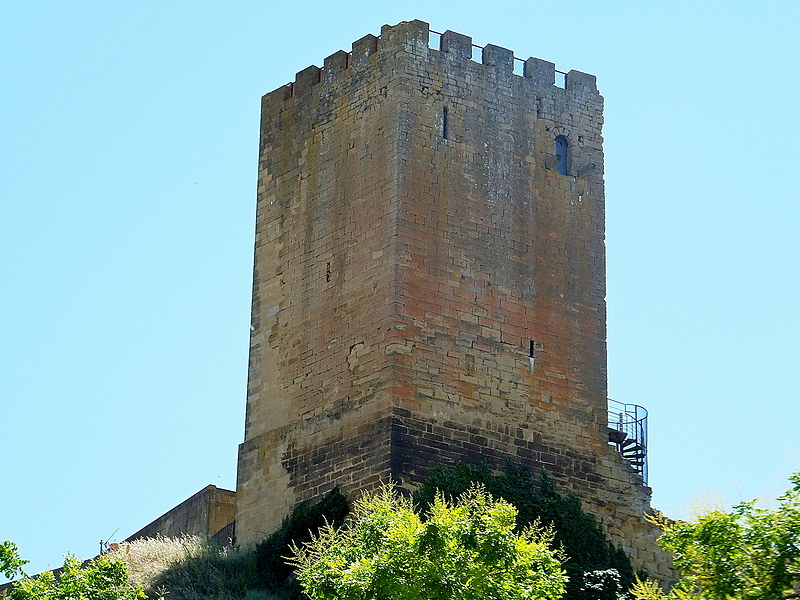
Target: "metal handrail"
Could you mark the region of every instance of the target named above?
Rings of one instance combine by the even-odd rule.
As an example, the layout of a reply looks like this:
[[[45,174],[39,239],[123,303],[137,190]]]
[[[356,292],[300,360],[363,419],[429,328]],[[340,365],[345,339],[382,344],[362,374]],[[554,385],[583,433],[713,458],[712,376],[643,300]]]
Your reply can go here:
[[[608,398],[608,417],[609,443],[613,444],[634,469],[642,476],[645,486],[648,482],[647,439],[647,425],[648,411],[640,405],[622,403]]]

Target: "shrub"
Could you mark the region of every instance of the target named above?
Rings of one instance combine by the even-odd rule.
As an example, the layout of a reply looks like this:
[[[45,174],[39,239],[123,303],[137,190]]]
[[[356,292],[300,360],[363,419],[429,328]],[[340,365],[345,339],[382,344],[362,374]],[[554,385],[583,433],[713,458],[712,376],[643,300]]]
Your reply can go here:
[[[800,472],[789,477],[793,487],[779,497],[772,508],[762,506],[755,500],[738,504],[729,511],[713,510],[703,513],[691,522],[669,520],[658,514],[653,520],[665,531],[658,541],[664,549],[673,553],[675,565],[680,569],[681,579],[667,592],[662,592],[654,582],[643,582],[634,587],[635,597],[650,600],[681,600],[691,598],[701,598],[709,600],[782,600],[786,598],[800,598]]]
[[[352,515],[340,530],[327,524],[307,545],[294,548],[298,577],[306,593],[314,600],[485,600],[556,600],[564,592],[564,578],[558,554],[548,546],[550,535],[534,527],[515,532],[516,509],[508,502],[494,500],[481,486],[474,486],[453,502],[446,502],[441,494],[435,497],[424,523],[415,511],[410,500],[387,486],[374,495],[364,495],[357,501]]]
[[[12,542],[4,540],[0,542],[0,573],[9,579],[13,579],[17,576],[24,576],[23,566],[30,561],[22,560],[19,556],[18,549],[16,544]]]
[[[521,529],[537,521],[553,529],[555,545],[561,545],[567,558],[564,566],[569,579],[566,596],[572,600],[603,600],[614,585],[610,579],[605,586],[598,584],[597,576],[587,574],[612,569],[618,573],[620,593],[633,585],[635,578],[631,563],[622,550],[614,547],[594,519],[582,511],[579,499],[572,496],[563,496],[557,492],[553,481],[543,473],[537,483],[528,470],[509,463],[500,475],[494,475],[489,465],[475,466],[458,462],[453,468],[435,468],[414,495],[414,499],[423,510],[432,504],[437,492],[443,493],[445,498],[452,499],[463,493],[474,483],[481,483],[489,493],[514,505],[518,509],[517,527]]]
[[[327,523],[336,528],[342,524],[349,510],[349,506],[346,498],[337,487],[329,492],[317,502],[306,501],[299,503],[283,521],[279,529],[255,546],[255,556],[256,581],[259,586],[269,590],[282,592],[288,597],[300,597],[300,588],[293,576],[295,567],[285,561],[285,557],[289,555],[292,545],[299,545],[312,540],[312,532],[316,532]]]
[[[138,600],[144,596],[142,588],[128,583],[128,575],[125,562],[115,558],[103,555],[85,563],[71,555],[66,555],[63,566],[57,574],[52,571],[47,571],[34,577],[26,577],[15,583],[10,596],[12,600]]]

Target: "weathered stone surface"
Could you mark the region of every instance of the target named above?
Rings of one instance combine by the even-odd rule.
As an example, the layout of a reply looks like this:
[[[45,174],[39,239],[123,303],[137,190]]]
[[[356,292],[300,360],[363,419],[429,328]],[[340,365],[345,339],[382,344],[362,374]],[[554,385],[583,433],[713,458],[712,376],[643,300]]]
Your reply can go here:
[[[161,536],[170,537],[179,537],[185,535],[192,535],[204,538],[210,538],[234,520],[235,507],[235,492],[217,487],[213,485],[209,485],[192,496],[129,537],[125,541]]]
[[[534,58],[525,62],[523,76],[515,75],[513,53],[495,45],[483,50],[483,64],[471,61],[471,38],[448,31],[440,50],[430,49],[428,24],[416,21],[383,28],[380,39],[368,35],[354,44],[351,56],[335,52],[323,65],[300,71],[297,82],[263,98],[249,380],[245,440],[240,449],[237,497],[237,537],[247,542],[272,531],[295,502],[320,495],[337,484],[352,494],[391,479],[412,489],[434,465],[458,460],[485,461],[502,468],[507,459],[547,471],[565,491],[578,495],[618,544],[628,547],[635,564],[667,578],[670,572],[654,544],[654,530],[642,517],[649,509],[650,490],[607,442],[604,205],[602,135],[603,103],[593,76],[570,70],[564,88],[554,86],[554,65]],[[557,135],[569,140],[568,175],[553,169]]]

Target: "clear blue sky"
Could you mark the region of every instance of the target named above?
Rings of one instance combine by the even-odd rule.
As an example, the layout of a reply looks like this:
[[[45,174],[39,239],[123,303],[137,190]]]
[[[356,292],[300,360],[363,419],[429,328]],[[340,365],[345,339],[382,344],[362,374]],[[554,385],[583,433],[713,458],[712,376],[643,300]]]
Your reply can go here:
[[[260,96],[293,79],[294,73],[387,24],[416,18],[472,36],[475,43],[505,46],[522,58],[533,56],[596,75],[605,100],[610,396],[650,409],[650,469],[655,505],[676,517],[704,490],[729,502],[785,490],[787,474],[800,468],[800,367],[799,147],[800,5],[795,1],[554,2],[530,1],[284,2],[28,1],[0,3],[0,539],[15,540],[34,570],[60,564],[63,552],[92,556],[100,539],[122,539],[209,483],[234,488],[237,445],[243,436]]]

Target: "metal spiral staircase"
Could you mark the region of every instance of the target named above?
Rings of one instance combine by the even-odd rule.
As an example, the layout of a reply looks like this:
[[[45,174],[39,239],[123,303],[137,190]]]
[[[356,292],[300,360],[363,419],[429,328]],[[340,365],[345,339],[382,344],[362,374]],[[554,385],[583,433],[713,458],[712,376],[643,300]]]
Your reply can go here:
[[[643,478],[643,482],[646,486],[648,482],[647,447],[647,411],[641,406],[633,404],[624,404],[608,398],[608,440],[620,453],[625,461],[637,471]]]

